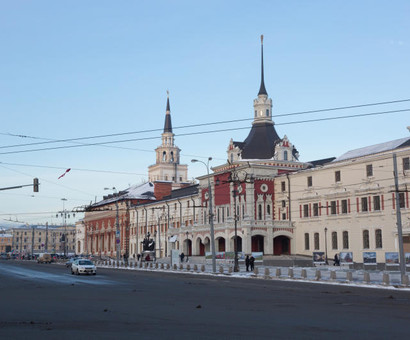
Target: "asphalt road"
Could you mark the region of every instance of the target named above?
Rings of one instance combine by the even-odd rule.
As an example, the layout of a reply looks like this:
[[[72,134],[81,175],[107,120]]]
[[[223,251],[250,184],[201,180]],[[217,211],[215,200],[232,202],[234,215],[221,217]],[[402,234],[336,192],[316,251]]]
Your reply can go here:
[[[228,277],[106,269],[99,269],[96,276],[72,276],[64,266],[52,264],[37,264],[33,262],[0,261],[0,339],[120,339],[125,338],[148,339],[340,339],[404,339],[410,336],[410,293],[405,291],[364,288],[257,279],[241,279]]]

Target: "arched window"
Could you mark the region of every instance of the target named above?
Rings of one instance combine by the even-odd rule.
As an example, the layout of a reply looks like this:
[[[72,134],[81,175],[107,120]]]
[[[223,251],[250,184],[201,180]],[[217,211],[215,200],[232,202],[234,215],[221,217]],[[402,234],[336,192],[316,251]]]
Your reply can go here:
[[[337,250],[338,248],[337,236],[337,232],[332,232],[332,248],[333,250]]]
[[[310,246],[309,241],[309,234],[307,233],[304,234],[305,242],[305,250],[309,250]]]
[[[345,231],[343,233],[343,248],[345,249],[349,249],[349,242],[348,233],[349,232]]]
[[[271,215],[271,206],[268,204],[266,208],[267,208],[267,214],[270,215]]]
[[[234,160],[233,159],[233,153],[230,154],[230,160],[232,164]]]
[[[284,151],[284,160],[287,161],[288,159],[288,152],[286,151]]]
[[[266,109],[266,115],[268,118],[269,114],[269,109]]]
[[[258,204],[258,219],[261,220],[262,220],[262,205],[260,204]]]
[[[174,162],[174,155],[173,151],[171,151],[170,156],[170,162]]]
[[[314,236],[314,246],[315,250],[319,250],[320,248],[319,237],[319,233],[315,233]]]
[[[369,232],[368,230],[364,230],[363,233],[363,248],[365,249],[369,249]]]
[[[166,151],[163,151],[162,160],[162,161],[166,161]]]
[[[383,244],[382,246],[382,231],[381,229],[377,229],[375,232],[376,244],[376,248],[382,248]]]

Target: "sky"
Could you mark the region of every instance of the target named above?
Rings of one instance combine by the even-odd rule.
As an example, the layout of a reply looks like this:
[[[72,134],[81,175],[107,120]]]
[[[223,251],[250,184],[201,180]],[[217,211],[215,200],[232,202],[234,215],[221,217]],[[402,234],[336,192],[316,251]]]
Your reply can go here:
[[[207,172],[201,163],[190,163],[193,158],[204,160],[212,156],[211,167],[226,162],[229,140],[243,141],[250,131],[253,115],[253,101],[257,96],[260,83],[260,34],[264,35],[265,86],[273,103],[273,118],[279,137],[286,135],[299,151],[301,162],[339,156],[349,150],[409,136],[410,112],[410,102],[409,83],[410,75],[410,3],[406,1],[190,1],[0,1],[0,112],[0,188],[30,184],[35,176],[40,180],[40,192],[33,193],[32,187],[0,191],[0,220],[16,220],[27,223],[63,223],[59,212],[85,206],[109,193],[105,188],[123,189],[147,180],[148,166],[155,163],[155,148],[160,145],[165,116],[167,89],[170,94],[171,113],[176,145],[181,149],[181,164],[188,164],[188,176],[191,180]],[[393,101],[401,102],[339,110],[325,111],[286,116],[285,114]],[[344,119],[328,119],[342,116],[359,115],[387,111],[395,112]],[[72,223],[82,215],[69,216]],[[71,170],[58,180],[67,168]]]

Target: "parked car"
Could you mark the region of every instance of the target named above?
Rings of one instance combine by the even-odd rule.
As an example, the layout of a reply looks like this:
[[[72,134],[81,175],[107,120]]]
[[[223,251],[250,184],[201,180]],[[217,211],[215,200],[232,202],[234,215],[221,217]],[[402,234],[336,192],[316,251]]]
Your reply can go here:
[[[37,263],[51,263],[52,261],[51,255],[47,253],[43,253],[39,254],[39,255],[37,259]]]
[[[8,260],[9,258],[9,256],[5,253],[1,253],[0,255],[0,259],[4,260]]]
[[[96,275],[96,267],[93,263],[93,262],[87,259],[76,259],[72,262],[71,267],[71,273],[74,274],[80,275],[81,274],[91,274]]]

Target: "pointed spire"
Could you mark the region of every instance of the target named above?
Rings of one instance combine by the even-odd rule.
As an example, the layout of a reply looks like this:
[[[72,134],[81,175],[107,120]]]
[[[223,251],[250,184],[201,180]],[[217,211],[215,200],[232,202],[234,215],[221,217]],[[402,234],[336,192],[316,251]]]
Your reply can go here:
[[[167,99],[166,114],[164,128],[164,133],[169,132],[173,133],[172,132],[172,127],[170,111],[169,96],[169,92],[167,89]]]
[[[267,93],[264,82],[264,72],[263,55],[263,35],[261,35],[261,83],[258,95],[267,95]]]

